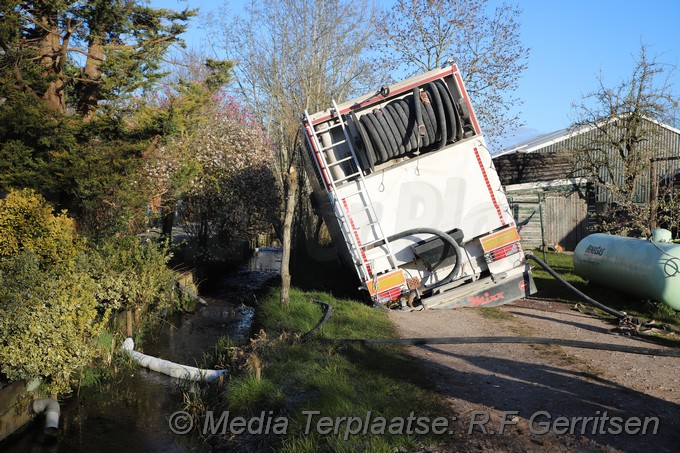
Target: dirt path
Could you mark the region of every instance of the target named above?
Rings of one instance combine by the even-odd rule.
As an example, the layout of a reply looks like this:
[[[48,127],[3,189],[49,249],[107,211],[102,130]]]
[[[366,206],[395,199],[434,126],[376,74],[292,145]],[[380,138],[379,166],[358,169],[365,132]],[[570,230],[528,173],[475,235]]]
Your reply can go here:
[[[500,344],[473,344],[469,345],[427,345],[410,347],[409,352],[422,363],[425,372],[430,373],[437,390],[452,402],[458,413],[458,421],[468,451],[680,451],[680,359],[546,345]],[[602,320],[569,309],[567,305],[532,300],[484,311],[472,309],[442,311],[394,312],[390,314],[402,337],[511,336],[534,336],[662,348],[633,338],[614,335],[608,332],[614,326]],[[547,413],[553,422],[559,417],[567,417],[557,421],[568,425],[549,427]],[[502,418],[508,421],[500,435]],[[482,413],[489,413],[491,419],[482,425],[486,416]],[[659,431],[653,433],[656,424]],[[473,419],[481,423],[472,424]]]

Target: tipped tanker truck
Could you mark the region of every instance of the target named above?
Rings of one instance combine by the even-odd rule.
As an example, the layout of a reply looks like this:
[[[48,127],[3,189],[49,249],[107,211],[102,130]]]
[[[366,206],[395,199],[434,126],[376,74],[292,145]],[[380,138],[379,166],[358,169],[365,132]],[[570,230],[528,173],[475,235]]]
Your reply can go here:
[[[375,303],[392,308],[424,307],[436,309],[500,305],[533,294],[535,288],[511,211],[458,69],[452,65],[420,75],[382,89],[376,93],[338,104],[333,101],[327,110],[302,116],[301,146],[317,212],[323,217],[341,261],[355,269],[361,285]]]

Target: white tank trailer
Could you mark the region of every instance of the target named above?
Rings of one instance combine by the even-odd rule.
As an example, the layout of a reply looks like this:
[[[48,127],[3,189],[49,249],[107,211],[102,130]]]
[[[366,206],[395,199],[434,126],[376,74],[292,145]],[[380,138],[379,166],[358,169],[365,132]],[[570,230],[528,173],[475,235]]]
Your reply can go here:
[[[670,233],[666,230],[655,230],[651,239],[647,240],[604,234],[592,234],[580,241],[574,252],[574,272],[583,278],[610,288],[644,298],[648,298],[665,304],[676,310],[680,310],[680,245],[670,242]]]
[[[341,261],[355,269],[361,285],[375,302],[395,308],[411,305],[416,297],[427,308],[450,308],[508,303],[536,291],[522,248],[514,219],[458,69],[452,65],[411,78],[369,94],[312,114],[305,112],[302,121],[302,152],[312,188],[317,213],[323,217]]]

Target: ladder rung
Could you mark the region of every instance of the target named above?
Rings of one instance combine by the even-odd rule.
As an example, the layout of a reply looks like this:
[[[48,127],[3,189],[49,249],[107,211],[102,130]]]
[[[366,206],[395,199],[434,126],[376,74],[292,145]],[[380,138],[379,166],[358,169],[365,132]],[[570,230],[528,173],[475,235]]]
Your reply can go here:
[[[350,197],[365,193],[365,190],[359,190],[359,191],[348,193],[350,194],[344,194],[343,192],[342,197],[343,199],[350,198]]]
[[[317,136],[322,134],[326,132],[336,128],[342,126],[342,123],[340,122],[337,123],[332,125],[324,129],[320,130],[314,129]]]
[[[354,158],[351,155],[347,157],[332,163],[328,164],[327,167],[332,167],[348,161]]]
[[[350,215],[350,216],[370,209],[369,205],[365,206],[356,210],[349,212],[348,215]]]
[[[343,140],[336,142],[326,147],[322,147],[321,150],[321,151],[325,151],[339,145],[346,143],[346,140]]]
[[[382,239],[378,239],[373,241],[367,242],[369,243],[362,244],[360,248],[365,249],[368,247],[369,247],[378,243],[385,243],[385,239],[383,237]]]
[[[359,229],[360,229],[373,226],[378,224],[379,222],[377,221],[373,221],[375,222],[372,222],[362,225],[356,228]]]
[[[340,179],[334,180],[335,183],[337,183],[345,181],[357,176],[361,175],[361,172],[356,172],[358,173],[353,173],[347,176]]]

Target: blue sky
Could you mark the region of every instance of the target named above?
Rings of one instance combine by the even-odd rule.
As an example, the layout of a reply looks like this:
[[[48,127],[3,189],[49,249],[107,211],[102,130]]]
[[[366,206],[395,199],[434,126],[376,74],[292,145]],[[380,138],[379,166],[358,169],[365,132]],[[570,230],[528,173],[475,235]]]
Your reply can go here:
[[[597,75],[601,72],[608,86],[613,86],[630,75],[641,43],[646,43],[650,55],[657,55],[660,61],[680,67],[680,0],[648,0],[644,1],[622,0],[516,0],[523,12],[520,19],[522,40],[531,50],[528,68],[521,78],[518,95],[524,102],[518,109],[524,126],[504,143],[510,145],[543,133],[548,133],[568,127],[573,121],[572,104],[597,87]],[[153,5],[178,9],[199,7],[202,13],[212,10],[224,4],[224,0],[152,0]],[[200,17],[194,20],[186,39],[190,46],[201,49],[203,33],[199,26]],[[230,1],[231,8],[240,8],[241,0]],[[680,98],[680,81],[676,81],[676,92]],[[383,0],[384,5],[392,2]]]

